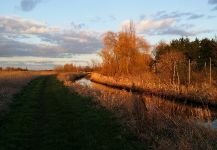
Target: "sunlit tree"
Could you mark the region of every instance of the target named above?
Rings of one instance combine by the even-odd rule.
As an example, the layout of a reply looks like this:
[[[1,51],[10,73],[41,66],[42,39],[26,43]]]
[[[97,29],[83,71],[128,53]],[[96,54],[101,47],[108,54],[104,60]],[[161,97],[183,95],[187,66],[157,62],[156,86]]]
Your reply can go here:
[[[104,47],[100,53],[98,54],[101,56],[102,60],[102,72],[105,74],[115,75],[118,74],[126,75],[133,74],[143,71],[147,71],[149,69],[149,65],[151,61],[151,58],[149,54],[147,54],[148,50],[149,50],[150,46],[147,41],[143,38],[136,35],[135,27],[132,21],[129,25],[125,26],[121,32],[117,33],[112,32],[108,32],[104,35],[103,44],[104,42]]]
[[[172,51],[170,52],[169,52],[160,56],[157,62],[157,69],[161,79],[165,81],[163,82],[170,83],[185,83],[187,80],[187,60],[183,53],[179,52],[176,52]]]

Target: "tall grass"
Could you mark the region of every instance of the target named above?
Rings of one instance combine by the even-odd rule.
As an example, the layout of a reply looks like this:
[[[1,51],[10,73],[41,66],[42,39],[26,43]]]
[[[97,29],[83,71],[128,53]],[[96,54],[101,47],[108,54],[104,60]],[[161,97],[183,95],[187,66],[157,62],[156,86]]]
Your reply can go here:
[[[209,86],[211,85],[205,83],[201,84],[196,84],[187,86],[181,85],[166,84],[160,81],[157,77],[152,74],[148,73],[143,74],[143,75],[120,77],[116,77],[106,76],[96,73],[92,73],[90,77],[91,80],[94,81],[113,86],[127,87],[132,89],[136,89],[143,90],[148,93],[164,97],[170,97],[180,99],[184,101],[187,100],[197,103],[202,104],[206,104],[210,105],[217,106],[217,88],[214,86]]]
[[[143,141],[149,145],[150,149],[160,149],[164,150],[173,149],[183,150],[192,149],[198,150],[207,149],[217,149],[217,132],[209,128],[206,128],[198,123],[196,123],[194,119],[183,116],[183,114],[177,114],[167,107],[162,107],[166,105],[159,103],[150,109],[150,106],[147,105],[148,100],[150,102],[156,103],[156,99],[150,98],[152,99],[147,98],[145,99],[140,96],[132,94],[132,93],[120,90],[112,90],[108,92],[105,90],[97,90],[97,88],[92,88],[81,86],[68,80],[65,80],[64,84],[70,89],[82,95],[90,96],[97,103],[96,108],[102,106],[106,108],[115,113],[120,120],[126,125],[126,129],[129,129],[133,132]],[[196,113],[202,118],[206,118],[210,116],[210,111],[203,111],[198,109],[191,113]]]

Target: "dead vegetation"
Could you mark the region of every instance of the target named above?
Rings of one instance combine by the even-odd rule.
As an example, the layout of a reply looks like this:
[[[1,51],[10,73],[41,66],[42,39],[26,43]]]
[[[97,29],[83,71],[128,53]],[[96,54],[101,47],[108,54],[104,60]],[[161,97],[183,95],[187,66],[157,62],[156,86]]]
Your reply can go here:
[[[117,86],[124,88],[132,89],[132,91],[134,90],[143,91],[147,94],[151,94],[157,96],[171,98],[184,101],[188,101],[192,103],[197,103],[201,105],[209,105],[214,107],[217,106],[217,91],[216,87],[205,84],[192,85],[188,86],[183,85],[169,84],[163,83],[157,80],[157,76],[156,78],[153,74],[147,73],[141,74],[137,76],[118,77],[106,76],[96,73],[92,73],[90,77],[90,80],[104,84],[112,86]]]
[[[169,98],[175,100],[179,99],[183,102],[189,101],[195,103],[205,106],[209,105],[215,107],[217,106],[217,102],[216,75],[217,41],[207,39],[197,40],[191,42],[187,39],[174,40],[169,44],[161,43],[156,46],[156,55],[154,59],[150,54],[150,44],[143,38],[137,35],[133,23],[132,23],[121,31],[116,33],[112,32],[107,32],[104,36],[103,42],[104,46],[102,50],[99,54],[102,59],[102,63],[97,65],[95,72],[90,75],[90,80],[109,86],[130,91],[142,91],[147,94],[165,98]],[[155,102],[157,97],[149,99],[121,90],[112,90],[108,92],[99,89],[84,87],[72,82],[74,77],[63,75],[60,79],[64,82],[65,86],[78,93],[92,98],[96,103],[96,108],[102,106],[113,112],[122,120],[126,127],[133,131],[141,140],[148,144],[150,149],[173,149],[182,150],[193,149],[198,150],[213,149],[217,149],[217,132],[211,128],[204,126],[204,122],[201,123],[196,121],[197,119],[193,117],[188,117],[180,112],[188,112],[196,115],[201,120],[206,119],[212,116],[209,109],[205,110],[196,109],[184,110],[180,110],[177,114],[178,109],[168,109],[165,104],[159,105],[162,101],[152,106],[148,106],[148,101]],[[190,53],[192,49],[195,53]]]
[[[209,128],[206,128],[195,122],[194,117],[186,118],[185,115],[177,113],[173,110],[168,108],[165,104],[157,104],[151,107],[147,105],[147,101],[155,102],[157,98],[152,98],[150,99],[135,95],[131,93],[125,91],[119,90],[112,90],[108,92],[104,90],[98,90],[93,88],[85,87],[75,83],[68,80],[65,80],[64,84],[70,89],[80,94],[85,96],[92,97],[92,100],[96,102],[96,108],[102,106],[108,109],[116,114],[118,118],[122,120],[123,124],[129,129],[133,132],[143,141],[148,144],[150,149],[163,149],[161,150],[174,149],[182,150],[189,149],[195,149],[200,150],[208,149],[213,150],[217,148],[216,139],[217,141],[217,132]],[[210,115],[208,110],[203,111],[197,108],[194,112],[202,118]]]

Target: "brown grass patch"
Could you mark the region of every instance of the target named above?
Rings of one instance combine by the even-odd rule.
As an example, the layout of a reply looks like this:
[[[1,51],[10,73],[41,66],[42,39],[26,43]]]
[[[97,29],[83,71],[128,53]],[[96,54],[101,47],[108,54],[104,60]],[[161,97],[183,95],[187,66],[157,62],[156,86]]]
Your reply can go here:
[[[11,102],[13,95],[21,90],[22,88],[23,87],[33,79],[39,76],[43,75],[47,75],[54,74],[54,72],[48,71],[0,71],[0,111],[3,110],[5,110],[7,108],[7,104]]]

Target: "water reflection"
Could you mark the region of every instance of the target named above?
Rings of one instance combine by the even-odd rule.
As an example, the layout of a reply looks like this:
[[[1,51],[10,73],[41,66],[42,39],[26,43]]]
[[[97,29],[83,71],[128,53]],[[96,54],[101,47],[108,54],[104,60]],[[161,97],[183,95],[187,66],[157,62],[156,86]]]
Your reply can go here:
[[[89,80],[85,78],[83,78],[81,79],[76,81],[76,83],[78,83],[83,86],[86,86],[91,87],[92,82]]]
[[[153,96],[142,95],[143,98],[146,106],[149,111],[159,111],[163,110],[163,113],[165,113],[171,116],[178,116],[183,118],[184,119],[193,119],[198,123],[202,124],[207,127],[210,127],[214,129],[217,129],[217,110],[212,110],[205,106],[203,107],[193,106],[175,102],[176,101],[171,101],[157,97]],[[94,83],[87,79],[84,78],[75,82],[79,83],[83,86],[87,86],[98,90],[107,92],[112,93],[114,93],[122,91],[123,90],[120,90],[108,87],[100,84]]]

